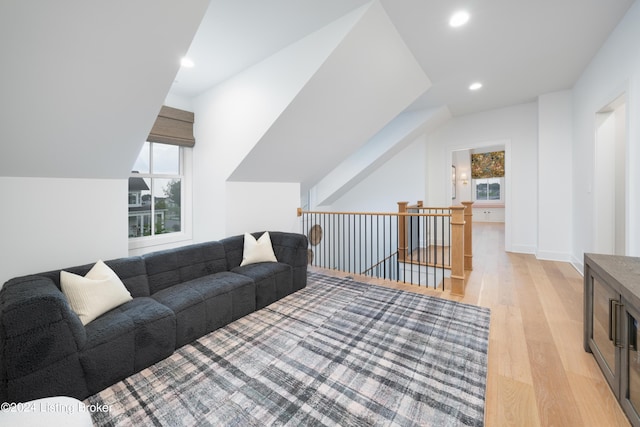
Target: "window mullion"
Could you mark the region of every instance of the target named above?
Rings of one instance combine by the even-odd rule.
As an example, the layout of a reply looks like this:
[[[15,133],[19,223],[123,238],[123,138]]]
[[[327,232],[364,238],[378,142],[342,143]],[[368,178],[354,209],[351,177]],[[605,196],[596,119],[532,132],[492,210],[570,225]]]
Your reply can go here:
[[[148,176],[140,175],[141,177],[166,179],[181,179],[182,177],[182,175],[167,174],[160,174],[156,175],[152,175]]]
[[[154,157],[153,153],[154,147],[154,143],[149,142],[149,174],[152,175],[154,174],[154,164],[153,166],[154,161]]]
[[[151,197],[150,200],[150,236],[155,236],[155,199],[154,190],[155,185],[154,181],[156,181],[152,178],[151,177],[150,182]]]
[[[149,167],[151,196],[150,201],[150,236],[156,236],[155,229],[155,181],[154,177],[155,177],[154,157],[154,153],[155,143],[151,142],[149,144],[150,148],[149,153]]]

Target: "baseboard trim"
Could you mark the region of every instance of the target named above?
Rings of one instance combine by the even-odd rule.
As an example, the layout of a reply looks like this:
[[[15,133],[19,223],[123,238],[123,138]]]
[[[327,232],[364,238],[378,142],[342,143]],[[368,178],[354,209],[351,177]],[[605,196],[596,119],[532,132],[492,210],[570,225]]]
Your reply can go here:
[[[534,246],[520,245],[512,245],[510,252],[527,254],[531,254],[535,255],[536,253],[536,249]]]
[[[547,251],[536,251],[536,258],[540,260],[558,261],[563,262],[569,262],[569,263],[573,262],[573,258],[572,254],[568,253],[561,252]]]
[[[584,276],[584,266],[583,259],[579,259],[574,256],[571,261],[571,265],[578,271],[580,275]]]

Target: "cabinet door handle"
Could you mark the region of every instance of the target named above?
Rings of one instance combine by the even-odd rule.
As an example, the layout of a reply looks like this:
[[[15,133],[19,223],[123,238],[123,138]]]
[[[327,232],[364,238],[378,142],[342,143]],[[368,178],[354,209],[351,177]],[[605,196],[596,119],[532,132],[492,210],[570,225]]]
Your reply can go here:
[[[618,301],[614,299],[610,299],[610,313],[609,332],[610,338],[613,342],[614,346],[622,348],[624,344],[620,338],[620,325],[619,318],[620,314],[619,309],[623,307],[623,304]]]
[[[616,320],[615,319],[615,308],[614,304],[616,300],[612,298],[609,298],[609,312],[608,333],[608,337],[610,341],[614,341],[614,332]]]
[[[628,340],[629,350],[633,351],[637,351],[637,322],[634,317],[629,316],[629,325],[628,329],[629,333]]]
[[[618,301],[614,302],[616,310],[615,317],[616,321],[615,326],[615,331],[614,335],[615,339],[614,342],[614,346],[622,348],[623,346],[623,340],[621,339],[622,333],[621,328],[622,324],[620,321],[622,312],[624,313],[622,309],[624,305]]]

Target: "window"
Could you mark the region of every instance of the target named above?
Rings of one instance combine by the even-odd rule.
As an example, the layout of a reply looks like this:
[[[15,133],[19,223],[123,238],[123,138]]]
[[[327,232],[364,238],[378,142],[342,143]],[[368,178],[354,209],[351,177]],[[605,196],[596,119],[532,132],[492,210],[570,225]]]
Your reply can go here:
[[[490,152],[475,153],[471,154],[471,168],[473,200],[488,203],[501,203],[504,199],[505,152],[506,151],[494,151]]]
[[[475,189],[474,194],[476,201],[498,201],[502,200],[502,191],[501,178],[487,178],[483,179],[474,179],[473,184]]]
[[[148,236],[154,236],[180,232],[184,231],[183,196],[184,192],[183,157],[183,148],[178,146],[152,142],[145,142],[139,154],[129,179],[128,206],[128,230],[129,238],[138,238]]]

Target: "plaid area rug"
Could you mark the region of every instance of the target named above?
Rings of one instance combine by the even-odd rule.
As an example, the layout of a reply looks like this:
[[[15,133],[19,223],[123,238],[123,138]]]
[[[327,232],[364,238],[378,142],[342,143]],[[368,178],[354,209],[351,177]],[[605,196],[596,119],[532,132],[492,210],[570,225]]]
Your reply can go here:
[[[318,274],[309,274],[308,287],[207,335],[179,349],[170,357],[88,398],[87,405],[108,405],[109,411],[92,413],[95,425],[125,425],[298,426],[316,425],[365,426],[428,426],[483,425],[490,313],[488,309]]]

